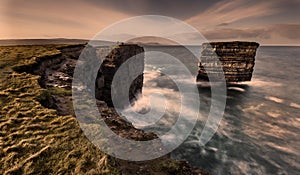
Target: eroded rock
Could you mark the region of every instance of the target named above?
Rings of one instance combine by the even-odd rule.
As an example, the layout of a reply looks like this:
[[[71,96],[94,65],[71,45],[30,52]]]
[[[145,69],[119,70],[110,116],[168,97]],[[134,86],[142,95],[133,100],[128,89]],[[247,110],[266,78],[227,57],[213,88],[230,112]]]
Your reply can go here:
[[[212,77],[210,81],[216,81],[221,80],[222,73],[224,72],[226,82],[232,82],[251,81],[252,75],[254,68],[256,51],[259,46],[259,44],[255,42],[245,42],[236,41],[232,42],[218,42],[206,43],[202,44],[202,56],[200,57],[201,61],[199,64],[199,69],[197,79],[197,81],[209,81],[208,73]]]
[[[108,106],[114,106],[112,100],[112,95],[118,96],[117,103],[118,107],[124,107],[130,105],[128,102],[132,102],[136,99],[138,94],[142,92],[143,82],[144,58],[144,48],[134,44],[122,44],[113,48],[110,53],[106,55],[101,66],[96,79],[96,86],[95,95],[97,99],[102,100],[106,102]],[[107,51],[107,48],[98,48],[97,53],[98,57],[103,57],[102,53]],[[123,73],[120,77],[114,77],[116,73],[121,66],[123,66],[122,69]],[[115,91],[112,92],[112,82],[114,78],[118,80],[117,87],[114,87]],[[125,84],[132,82],[130,88]],[[130,59],[130,64],[124,64],[124,63]],[[136,79],[134,75],[138,74]],[[133,77],[135,80],[131,81]]]

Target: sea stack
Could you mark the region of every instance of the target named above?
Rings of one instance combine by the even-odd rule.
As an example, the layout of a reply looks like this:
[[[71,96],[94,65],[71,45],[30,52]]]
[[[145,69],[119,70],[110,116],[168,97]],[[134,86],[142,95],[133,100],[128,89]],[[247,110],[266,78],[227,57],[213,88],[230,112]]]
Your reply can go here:
[[[202,55],[200,58],[199,68],[198,72],[197,81],[221,81],[220,75],[224,72],[225,80],[227,82],[236,82],[251,81],[252,75],[254,68],[256,51],[259,46],[259,44],[255,42],[247,42],[235,41],[231,42],[220,42],[202,43]]]

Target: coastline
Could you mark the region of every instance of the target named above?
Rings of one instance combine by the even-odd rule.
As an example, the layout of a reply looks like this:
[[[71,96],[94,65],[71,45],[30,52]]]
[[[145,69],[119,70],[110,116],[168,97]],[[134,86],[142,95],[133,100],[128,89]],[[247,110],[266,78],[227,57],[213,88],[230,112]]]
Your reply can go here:
[[[45,70],[57,70],[57,75],[62,71],[68,75],[72,75],[72,64],[76,63],[76,55],[84,45],[81,44],[77,45],[60,45],[26,46],[7,46],[1,47],[3,55],[1,64],[2,72],[7,80],[1,90],[1,96],[4,100],[1,103],[1,114],[6,117],[1,118],[1,138],[5,143],[0,146],[4,149],[0,154],[2,158],[0,164],[4,169],[0,174],[26,173],[33,172],[37,173],[56,172],[70,173],[111,174],[131,174],[134,172],[142,174],[209,174],[208,172],[191,167],[186,161],[171,160],[168,155],[159,159],[143,162],[131,162],[117,159],[106,155],[99,150],[87,140],[80,129],[72,111],[71,92],[71,79],[62,76],[56,76],[51,73],[51,77],[58,77],[58,79],[49,79],[49,74],[45,74]],[[102,115],[109,126],[114,132],[123,137],[135,140],[150,140],[157,137],[155,134],[136,129],[129,123],[125,121],[118,115],[114,109],[109,107],[102,101],[98,101],[97,103]],[[21,154],[23,148],[27,149],[26,145],[30,145],[30,151]],[[57,84],[50,89],[44,85],[48,83]],[[61,162],[61,157],[65,157],[65,162]],[[16,109],[17,104],[22,107]],[[61,67],[64,65],[69,65],[69,67]],[[6,63],[6,59],[11,59]]]

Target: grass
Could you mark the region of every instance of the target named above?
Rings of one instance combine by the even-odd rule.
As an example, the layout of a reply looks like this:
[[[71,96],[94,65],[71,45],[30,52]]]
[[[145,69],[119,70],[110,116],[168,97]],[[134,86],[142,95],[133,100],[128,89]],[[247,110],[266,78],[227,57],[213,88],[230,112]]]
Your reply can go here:
[[[0,91],[0,174],[120,174],[113,166],[114,162],[109,160],[108,156],[103,153],[92,145],[85,137],[80,129],[76,119],[72,116],[58,116],[55,110],[45,108],[40,104],[39,99],[44,98],[46,94],[53,94],[61,96],[67,95],[71,95],[70,91],[60,88],[42,89],[38,82],[39,76],[26,73],[18,73],[14,70],[22,68],[28,68],[34,64],[45,56],[60,54],[60,50],[55,49],[59,46],[51,45],[45,46],[28,46],[0,47],[0,80],[1,84]]]
[[[48,92],[53,95],[62,96],[62,97],[65,96],[70,96],[72,95],[72,91],[64,88],[52,87],[48,89]]]

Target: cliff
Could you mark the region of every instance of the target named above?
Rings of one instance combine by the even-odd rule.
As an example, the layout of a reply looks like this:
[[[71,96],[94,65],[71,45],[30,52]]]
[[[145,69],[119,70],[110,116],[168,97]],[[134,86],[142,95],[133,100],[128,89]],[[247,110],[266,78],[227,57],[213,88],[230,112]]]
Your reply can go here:
[[[74,69],[82,50],[87,46],[83,45],[45,45],[43,46],[26,46],[0,47],[0,70],[2,77],[0,77],[1,86],[0,89],[0,115],[2,116],[0,124],[0,140],[4,140],[0,144],[0,174],[113,174],[117,175],[122,174],[160,174],[164,175],[179,174],[187,175],[196,174],[208,174],[207,172],[191,167],[187,162],[183,161],[172,160],[167,156],[155,160],[140,162],[132,162],[124,160],[120,160],[105,154],[94,146],[85,136],[81,130],[75,117],[72,105],[72,96],[71,87]],[[106,123],[115,133],[124,138],[141,141],[156,138],[155,134],[136,129],[129,123],[123,120],[113,108],[109,107],[102,100],[97,100],[97,106],[101,114]],[[132,90],[132,92],[140,91],[142,86],[140,83],[138,90]],[[126,53],[130,49],[124,46]],[[141,47],[136,47],[140,51],[141,51]],[[132,50],[127,53],[133,53]],[[117,56],[113,58],[122,58]]]
[[[137,94],[142,93],[143,81],[144,59],[144,48],[134,44],[120,44],[112,49],[104,47],[100,48],[97,48],[97,56],[103,60],[96,79],[96,90],[95,95],[97,99],[102,100],[106,102],[108,106],[113,106],[112,99],[112,95],[118,96],[117,106],[120,107],[131,105],[127,103],[126,104],[128,97],[130,102],[133,102],[136,98]],[[116,73],[122,64],[123,67],[121,72],[125,73],[120,77],[115,77],[118,82],[118,87],[114,87],[116,91],[112,91],[118,94],[111,94],[111,89],[113,79]],[[130,64],[124,64],[128,59],[132,59],[131,60]],[[110,51],[108,55],[104,55],[104,60],[102,54],[108,52],[106,51]],[[130,88],[126,86],[127,82],[131,82]],[[131,77],[136,74],[141,74],[137,77]],[[132,83],[130,78],[135,78]],[[130,93],[128,95],[128,88]]]
[[[198,72],[197,81],[209,81],[208,74],[213,77],[216,81],[219,80],[221,74],[220,70],[223,70],[226,82],[234,82],[251,81],[252,75],[254,68],[256,51],[260,44],[253,42],[245,42],[235,41],[233,42],[216,42],[206,43],[202,44],[202,56],[200,57],[199,70]]]

